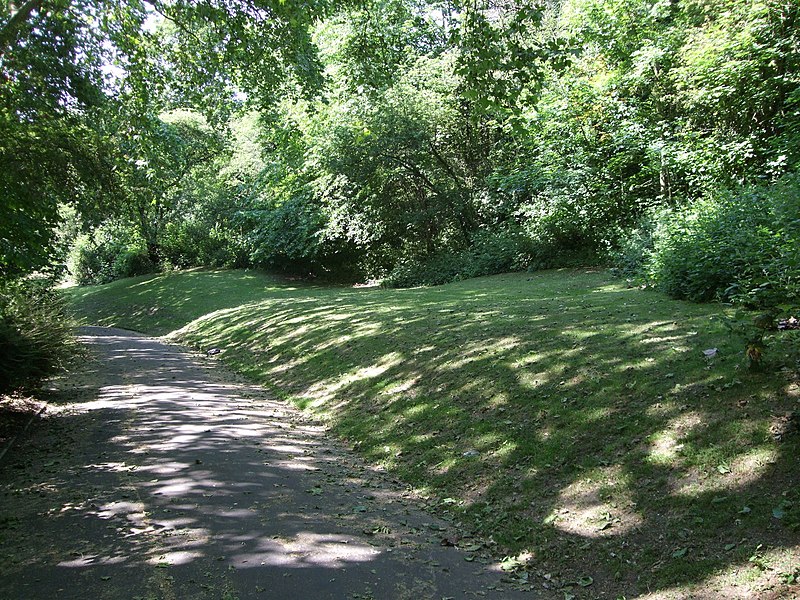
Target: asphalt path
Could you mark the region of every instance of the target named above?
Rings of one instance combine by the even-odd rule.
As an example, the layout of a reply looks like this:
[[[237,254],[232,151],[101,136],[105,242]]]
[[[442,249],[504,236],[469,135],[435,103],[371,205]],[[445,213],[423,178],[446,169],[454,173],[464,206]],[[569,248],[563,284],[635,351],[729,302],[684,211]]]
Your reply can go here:
[[[419,498],[385,473],[369,467],[296,409],[221,369],[217,360],[131,332],[110,328],[86,327],[80,333],[89,350],[83,367],[54,383],[47,411],[15,444],[0,463],[0,598],[9,599],[306,599],[562,598],[499,570],[498,561],[478,541],[460,537],[455,526],[425,511]]]

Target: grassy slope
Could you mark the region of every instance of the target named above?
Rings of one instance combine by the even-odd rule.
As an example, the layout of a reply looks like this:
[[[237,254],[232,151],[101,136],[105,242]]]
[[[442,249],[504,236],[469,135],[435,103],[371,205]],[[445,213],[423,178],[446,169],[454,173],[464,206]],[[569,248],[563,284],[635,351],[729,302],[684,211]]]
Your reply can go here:
[[[781,588],[780,576],[795,569],[800,541],[799,435],[773,440],[774,415],[798,409],[798,385],[786,372],[755,375],[740,369],[740,343],[728,335],[715,307],[676,302],[650,291],[628,289],[605,273],[568,271],[495,276],[428,289],[390,290],[314,286],[287,282],[256,273],[194,271],[68,291],[75,307],[86,322],[115,325],[171,337],[204,348],[219,346],[225,363],[318,414],[371,460],[386,466],[508,553],[530,552],[534,565],[567,582],[589,574],[595,582],[582,593],[633,593],[682,585],[725,591],[729,585]],[[718,357],[705,359],[702,350],[718,347]],[[777,520],[772,511],[781,504],[786,515]]]

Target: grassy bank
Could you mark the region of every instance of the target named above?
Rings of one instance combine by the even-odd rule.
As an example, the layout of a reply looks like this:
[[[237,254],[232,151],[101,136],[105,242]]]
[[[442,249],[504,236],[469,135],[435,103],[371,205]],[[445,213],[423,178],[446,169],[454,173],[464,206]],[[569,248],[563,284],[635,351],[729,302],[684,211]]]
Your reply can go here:
[[[372,462],[381,464],[430,497],[431,502],[480,533],[491,550],[513,556],[554,585],[574,584],[569,594],[628,598],[650,591],[719,595],[788,593],[800,562],[800,441],[785,413],[800,409],[797,376],[790,368],[753,375],[742,366],[742,343],[728,334],[717,307],[676,302],[651,291],[630,289],[604,272],[561,271],[488,277],[429,289],[395,290],[314,286],[241,271],[198,271],[119,281],[105,286],[67,290],[76,312],[88,323],[118,326],[161,335],[205,349],[219,346],[225,363],[319,416]],[[789,363],[780,349],[772,350],[771,360]]]

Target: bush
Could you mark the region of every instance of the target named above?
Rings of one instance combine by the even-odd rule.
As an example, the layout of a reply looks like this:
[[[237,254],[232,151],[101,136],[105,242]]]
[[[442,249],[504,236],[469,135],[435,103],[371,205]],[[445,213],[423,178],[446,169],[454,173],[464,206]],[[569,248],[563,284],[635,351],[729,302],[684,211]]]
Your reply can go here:
[[[800,305],[800,176],[785,177],[777,184],[745,187],[694,203],[682,210],[663,214],[655,230],[652,255],[648,265],[649,275],[658,287],[673,297],[697,301],[734,301],[752,308],[769,308],[784,304]]]
[[[303,276],[311,275],[344,280],[365,275],[362,262],[374,262],[376,253],[369,257],[351,237],[349,232],[344,232],[332,225],[324,209],[310,190],[304,189],[277,206],[248,211],[244,216],[243,225],[248,231],[247,242],[251,249],[249,260],[255,267]]]
[[[404,261],[396,265],[382,282],[385,287],[409,287],[421,285],[439,285],[453,281],[505,272],[525,270],[529,265],[532,257],[533,245],[524,234],[514,231],[506,231],[494,234],[484,231],[475,235],[470,247],[461,251],[447,251],[421,258]]]
[[[165,229],[161,251],[165,263],[176,268],[186,268],[198,266],[238,268],[248,266],[247,254],[243,245],[234,232],[196,220],[190,220],[179,223],[169,223]]]
[[[69,260],[69,269],[77,285],[90,285],[106,283],[118,279],[151,273],[156,270],[143,244],[128,233],[100,228],[93,236],[83,235],[78,237],[70,253]]]
[[[640,278],[645,276],[648,264],[652,260],[655,229],[661,218],[661,212],[647,212],[639,220],[638,224],[633,228],[618,235],[615,247],[609,250],[608,257],[612,271],[615,275],[627,277]]]
[[[462,257],[457,254],[447,252],[438,254],[421,259],[415,259],[399,262],[381,282],[382,286],[392,288],[441,285],[458,279],[460,271],[466,266]]]
[[[77,351],[78,346],[72,332],[72,321],[65,316],[63,302],[48,286],[48,282],[29,281],[3,284],[0,288],[0,382],[0,395],[25,387],[31,387],[60,370]]]

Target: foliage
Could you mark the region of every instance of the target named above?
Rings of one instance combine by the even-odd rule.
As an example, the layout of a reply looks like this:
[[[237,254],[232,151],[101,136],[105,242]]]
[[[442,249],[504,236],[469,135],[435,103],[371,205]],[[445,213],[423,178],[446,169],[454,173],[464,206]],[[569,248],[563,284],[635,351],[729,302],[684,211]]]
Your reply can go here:
[[[800,222],[800,178],[791,176],[773,185],[749,186],[696,202],[689,209],[663,214],[655,234],[654,247],[648,266],[650,275],[659,287],[674,297],[698,301],[708,301],[713,299],[734,300],[748,307],[767,308],[785,304],[800,305]]]
[[[186,161],[197,157],[194,147],[183,144],[176,155],[175,135],[186,139],[187,128],[152,117],[171,109],[195,106],[217,124],[230,112],[235,92],[246,89],[266,105],[289,78],[310,93],[321,85],[320,66],[310,36],[310,27],[331,8],[327,1],[298,3],[248,1],[224,5],[218,3],[148,2],[106,3],[93,0],[47,3],[34,0],[0,5],[0,164],[0,188],[3,198],[0,226],[0,278],[41,269],[53,260],[54,230],[59,223],[59,204],[77,204],[88,224],[95,225],[114,214],[137,213],[152,262],[159,262],[157,239],[161,223],[164,189],[185,174]],[[144,203],[156,201],[154,210],[143,210]],[[152,28],[152,20],[159,14],[160,26]],[[133,208],[122,200],[132,198]]]
[[[206,220],[195,216],[178,221],[173,221],[166,224],[160,245],[160,249],[163,262],[162,266],[173,268],[187,268],[199,266],[225,267],[236,268],[246,266],[248,261],[243,244],[232,232],[225,229],[221,223],[217,222],[210,223]],[[135,274],[143,274],[150,271]]]
[[[251,235],[255,248],[250,259],[258,266],[309,272],[318,266],[318,259],[321,248],[318,239],[324,221],[319,211],[314,205],[311,194],[299,192],[273,209],[264,211],[262,214],[250,212],[248,216],[255,221],[255,229]]]
[[[27,25],[17,22],[16,27],[26,30],[25,40],[8,53],[0,44],[0,194],[0,280],[48,267],[53,257],[54,227],[59,221],[59,203],[68,201],[87,205],[100,193],[105,184],[108,164],[104,157],[105,143],[80,117],[81,113],[90,114],[103,99],[97,40],[75,12],[55,12],[46,28],[41,26],[44,17],[36,11]],[[10,37],[9,24],[2,21],[9,4],[0,9],[1,38],[3,45]]]
[[[614,248],[609,251],[608,258],[613,272],[618,275],[643,280],[647,280],[646,267],[652,257],[654,245],[653,237],[659,217],[664,218],[664,213],[656,211],[643,214],[635,226],[628,230],[617,242]]]
[[[91,234],[83,234],[77,238],[69,256],[69,267],[73,280],[80,285],[86,285],[106,283],[115,279],[150,273],[155,270],[155,266],[151,261],[143,241],[130,230],[125,231],[110,224],[96,230]]]
[[[371,225],[380,237],[375,244],[389,243],[401,252],[429,254],[448,246],[463,245],[477,226],[474,202],[475,198],[476,170],[481,167],[476,156],[478,139],[466,137],[479,133],[464,122],[464,115],[452,95],[458,82],[452,75],[452,57],[446,55],[435,59],[421,59],[398,83],[372,102],[357,101],[330,114],[333,121],[333,135],[327,138],[323,164],[330,172],[343,176],[357,191],[350,201],[357,213],[368,214]]]
[[[569,63],[564,40],[556,36],[542,36],[540,27],[544,14],[545,4],[541,2],[496,3],[488,1],[455,0],[450,7],[458,16],[452,30],[451,44],[457,49],[454,73],[463,81],[458,93],[465,99],[474,103],[477,114],[507,111],[515,112],[535,99],[543,78],[543,65],[559,68]]]
[[[0,288],[0,354],[4,357],[0,363],[0,394],[6,394],[23,387],[31,388],[49,376],[55,374],[67,364],[77,351],[77,345],[73,333],[73,322],[66,316],[62,299],[49,288],[52,282],[44,280],[18,280],[4,285]]]
[[[534,259],[535,248],[528,237],[520,231],[509,231],[499,232],[478,232],[467,248],[458,252],[451,251],[398,263],[382,281],[382,286],[399,288],[426,285],[437,285],[470,278],[507,272],[524,270],[529,267]]]
[[[759,277],[719,265],[706,286],[663,247],[651,257],[649,231],[633,244],[641,220],[664,211],[658,240],[678,240],[696,214],[718,212],[719,189],[771,183],[796,170],[800,137],[800,7],[785,1],[672,2],[648,0],[565,0],[561,2],[366,0],[357,2],[248,0],[223,5],[206,1],[111,4],[80,0],[70,9],[59,4],[45,11],[34,1],[0,12],[0,67],[8,84],[0,92],[0,183],[6,201],[0,227],[0,275],[29,272],[58,261],[54,231],[67,204],[77,207],[86,231],[104,227],[142,243],[154,268],[218,265],[260,266],[290,272],[367,279],[390,275],[387,284],[438,282],[508,269],[601,263],[610,253],[627,257],[627,272],[652,259],[662,285],[685,298],[710,299],[735,284],[727,296],[752,294]],[[130,258],[114,271],[112,258],[93,257],[85,255],[84,265],[102,279],[145,268]],[[737,230],[736,248],[759,248],[764,242],[758,228]],[[787,280],[775,258],[768,278]],[[790,225],[780,222],[769,231],[791,237]],[[510,238],[518,239],[523,250],[507,250]]]
[[[155,265],[160,265],[163,259],[161,246],[166,225],[196,210],[201,198],[209,192],[204,180],[213,176],[212,163],[224,149],[224,141],[219,134],[209,127],[201,116],[188,111],[174,111],[157,116],[151,115],[146,119],[140,116],[136,121],[127,124],[114,137],[122,152],[115,173],[118,184],[118,194],[109,214],[133,228],[145,245],[149,259]]]

